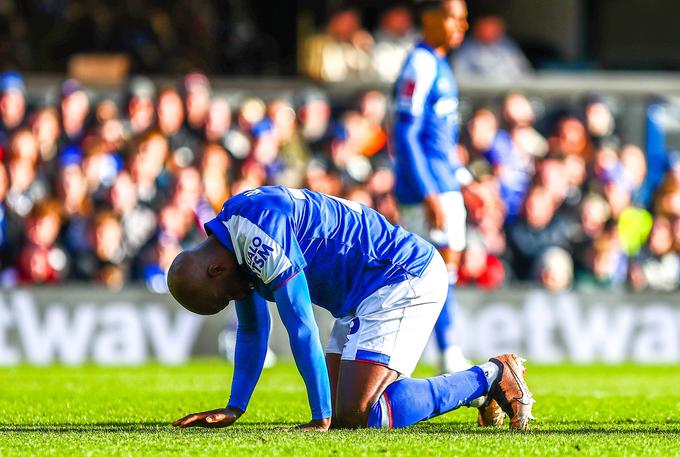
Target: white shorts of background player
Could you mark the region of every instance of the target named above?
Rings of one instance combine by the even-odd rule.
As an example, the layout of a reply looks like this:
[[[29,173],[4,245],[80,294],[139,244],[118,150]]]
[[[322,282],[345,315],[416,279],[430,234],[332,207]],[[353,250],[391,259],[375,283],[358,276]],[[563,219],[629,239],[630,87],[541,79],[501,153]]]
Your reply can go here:
[[[425,214],[425,209],[423,203],[404,205],[400,205],[401,226],[407,230],[420,236],[438,248],[449,248],[455,251],[463,251],[466,245],[466,218],[467,214],[461,192],[457,191],[453,191],[440,194],[441,203],[446,217],[446,225],[443,230],[431,229]]]

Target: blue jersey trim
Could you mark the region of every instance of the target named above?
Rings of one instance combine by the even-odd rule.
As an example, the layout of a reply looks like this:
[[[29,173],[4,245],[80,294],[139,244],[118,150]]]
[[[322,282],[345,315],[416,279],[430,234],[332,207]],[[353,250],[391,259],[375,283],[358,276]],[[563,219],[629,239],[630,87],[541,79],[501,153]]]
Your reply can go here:
[[[204,224],[204,229],[208,235],[214,234],[223,246],[232,252],[234,252],[234,248],[228,231],[222,222],[217,217]]]
[[[369,362],[387,366],[389,365],[390,356],[376,352],[372,351],[358,349],[356,352],[355,357],[355,361]]]

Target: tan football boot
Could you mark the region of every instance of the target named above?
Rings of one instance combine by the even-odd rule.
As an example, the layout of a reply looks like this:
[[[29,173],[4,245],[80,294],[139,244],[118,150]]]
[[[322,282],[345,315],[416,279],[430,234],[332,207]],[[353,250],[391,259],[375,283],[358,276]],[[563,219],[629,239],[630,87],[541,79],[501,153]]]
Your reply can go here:
[[[489,396],[484,404],[478,408],[478,425],[482,427],[491,427],[491,426],[499,428],[501,427],[506,415],[496,401]]]
[[[532,415],[532,406],[535,401],[527,386],[524,376],[526,369],[523,364],[526,360],[514,354],[505,354],[489,360],[500,368],[496,379],[490,388],[489,394],[497,403],[504,413],[510,417],[510,427],[514,429],[527,430],[529,421],[535,419]],[[489,410],[488,415],[492,415]]]

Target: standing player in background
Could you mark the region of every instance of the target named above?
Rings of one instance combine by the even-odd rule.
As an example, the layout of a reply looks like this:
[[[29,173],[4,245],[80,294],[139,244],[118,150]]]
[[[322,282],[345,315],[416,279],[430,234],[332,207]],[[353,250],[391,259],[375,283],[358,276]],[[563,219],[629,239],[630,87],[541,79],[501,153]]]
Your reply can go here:
[[[469,367],[469,363],[452,340],[455,309],[454,287],[457,279],[457,270],[466,239],[466,213],[462,191],[473,183],[473,176],[460,162],[456,155],[458,112],[458,92],[455,79],[446,57],[448,51],[460,45],[468,28],[466,4],[464,0],[441,0],[420,2],[423,38],[407,57],[395,85],[394,98],[394,122],[392,140],[396,161],[396,179],[395,194],[400,206],[402,225],[408,230],[419,235],[435,245],[445,260],[449,274],[449,290],[445,305],[434,328],[435,338],[441,352],[441,371],[446,372],[460,371]]]

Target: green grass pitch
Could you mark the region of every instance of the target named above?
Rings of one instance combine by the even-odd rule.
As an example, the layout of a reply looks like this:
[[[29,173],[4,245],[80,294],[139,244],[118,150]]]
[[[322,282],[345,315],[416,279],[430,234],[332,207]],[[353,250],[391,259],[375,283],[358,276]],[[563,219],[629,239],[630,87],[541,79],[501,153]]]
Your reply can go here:
[[[181,367],[148,366],[131,368],[109,367],[0,368],[0,455],[146,455],[150,454],[231,455],[452,455],[680,455],[680,367],[600,366],[529,366],[527,378],[537,400],[532,432],[523,432],[478,428],[475,423],[476,411],[465,407],[431,421],[401,430],[334,431],[325,434],[290,431],[291,427],[308,419],[308,407],[301,379],[292,363],[283,363],[264,372],[248,411],[234,427],[219,430],[173,429],[168,423],[187,413],[219,407],[226,402],[231,369],[225,362],[213,359],[196,361]],[[433,369],[421,367],[416,376],[433,375]]]

